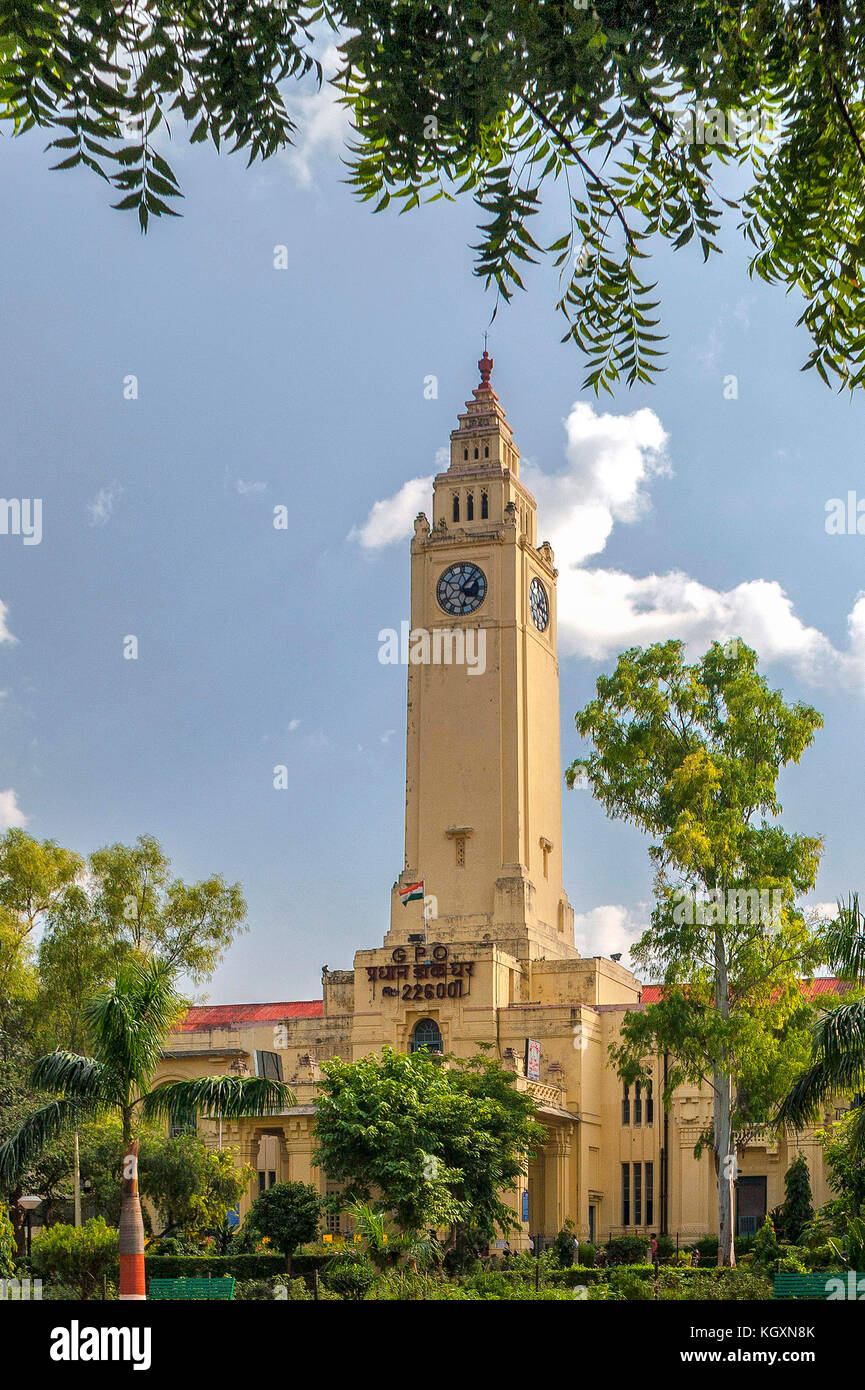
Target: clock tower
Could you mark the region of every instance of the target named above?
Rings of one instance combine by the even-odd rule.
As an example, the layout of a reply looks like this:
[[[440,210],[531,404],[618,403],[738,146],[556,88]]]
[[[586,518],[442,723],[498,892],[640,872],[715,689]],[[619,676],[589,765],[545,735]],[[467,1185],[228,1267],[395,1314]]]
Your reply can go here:
[[[398,890],[424,879],[429,939],[441,942],[494,942],[515,957],[575,958],[573,913],[562,886],[561,813],[562,776],[560,750],[555,568],[549,543],[537,544],[536,502],[519,477],[519,450],[490,379],[494,362],[485,350],[479,365],[481,380],[451,436],[449,468],[434,479],[432,525],[423,513],[416,517],[411,552],[411,633],[408,670],[405,843],[405,868],[393,890],[388,945],[402,944],[425,928],[420,900],[403,905]]]

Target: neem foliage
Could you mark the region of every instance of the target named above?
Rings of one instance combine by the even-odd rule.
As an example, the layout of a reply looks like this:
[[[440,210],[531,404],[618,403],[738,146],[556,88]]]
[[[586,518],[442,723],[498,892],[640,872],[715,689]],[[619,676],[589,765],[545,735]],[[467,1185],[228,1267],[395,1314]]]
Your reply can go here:
[[[513,1210],[502,1201],[502,1194],[515,1189],[532,1151],[544,1143],[545,1128],[532,1119],[534,1105],[528,1094],[516,1090],[513,1075],[483,1056],[465,1060],[435,1058],[423,1050],[407,1056],[385,1048],[381,1056],[371,1055],[351,1064],[337,1059],[325,1064],[315,1124],[318,1147],[315,1159],[331,1179],[348,1184],[347,1196],[367,1200],[373,1193],[407,1231],[459,1227],[473,1232],[481,1240],[516,1227]]]
[[[587,365],[586,384],[595,388],[652,379],[661,354],[652,283],[642,269],[649,237],[661,236],[677,250],[693,239],[706,261],[717,249],[722,214],[729,208],[751,246],[751,273],[799,291],[812,347],[806,365],[853,388],[865,380],[861,284],[865,246],[865,147],[862,94],[865,71],[865,10],[853,0],[592,0],[457,0],[446,5],[417,0],[313,0],[309,3],[140,0],[134,5],[38,0],[0,12],[0,125],[16,135],[39,125],[50,132],[59,170],[84,165],[113,185],[117,209],[135,211],[144,230],[151,216],[176,215],[181,188],[168,160],[168,134],[246,152],[249,162],[271,157],[297,138],[295,80],[322,81],[314,34],[328,24],[341,41],[332,83],[352,122],[351,178],[358,196],[380,210],[393,199],[401,212],[433,198],[471,196],[481,213],[474,271],[507,300],[532,263],[548,255],[560,270],[558,307]],[[551,243],[532,233],[543,195],[560,218]]]

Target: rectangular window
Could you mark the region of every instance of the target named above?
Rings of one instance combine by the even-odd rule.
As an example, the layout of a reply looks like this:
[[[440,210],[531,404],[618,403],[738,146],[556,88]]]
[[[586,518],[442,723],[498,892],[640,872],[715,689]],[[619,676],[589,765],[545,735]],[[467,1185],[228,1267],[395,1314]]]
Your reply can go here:
[[[634,1110],[634,1124],[639,1126],[642,1122],[642,1110],[641,1085],[638,1081],[635,1085]]]
[[[175,1105],[171,1107],[169,1122],[169,1134],[172,1138],[183,1134],[196,1132],[196,1115],[195,1111],[182,1106]]]
[[[621,1168],[621,1174],[622,1192],[621,1196],[622,1226],[626,1227],[630,1225],[630,1165],[626,1163],[622,1163]]]
[[[264,1170],[259,1170],[257,1175],[258,1179],[258,1186],[259,1192],[263,1192],[265,1189],[266,1176]]]
[[[633,1217],[634,1225],[638,1226],[642,1225],[642,1172],[640,1163],[633,1164]]]
[[[646,1125],[653,1124],[653,1081],[648,1081],[646,1088],[646,1098],[645,1102],[646,1116]]]
[[[279,1081],[283,1081],[283,1075],[282,1060],[279,1054],[275,1052],[255,1050],[255,1073],[257,1077]]]
[[[624,1089],[622,1103],[622,1125],[630,1125],[630,1110],[629,1087],[625,1085]]]
[[[654,1223],[654,1167],[653,1162],[646,1162],[645,1167],[644,1180],[645,1214],[646,1225],[651,1227]]]
[[[267,1184],[268,1188],[272,1187],[276,1185],[276,1172],[272,1170],[269,1170],[267,1176]]]
[[[325,1209],[325,1228],[327,1232],[336,1235],[343,1234],[342,1212]],[[332,1196],[342,1192],[342,1183],[329,1180],[326,1183],[326,1196]]]

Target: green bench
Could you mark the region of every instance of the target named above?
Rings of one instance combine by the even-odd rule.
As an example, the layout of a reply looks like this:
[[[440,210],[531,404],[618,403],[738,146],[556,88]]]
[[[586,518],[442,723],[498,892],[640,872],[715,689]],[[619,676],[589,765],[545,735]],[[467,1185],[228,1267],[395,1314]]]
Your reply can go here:
[[[234,1277],[200,1278],[154,1278],[150,1280],[148,1295],[150,1300],[214,1300],[229,1301],[233,1300],[235,1281]]]
[[[851,1272],[824,1271],[807,1273],[777,1273],[774,1278],[773,1299],[795,1298],[840,1301],[856,1297],[855,1289],[859,1280],[864,1281],[859,1287],[865,1290],[865,1275]]]

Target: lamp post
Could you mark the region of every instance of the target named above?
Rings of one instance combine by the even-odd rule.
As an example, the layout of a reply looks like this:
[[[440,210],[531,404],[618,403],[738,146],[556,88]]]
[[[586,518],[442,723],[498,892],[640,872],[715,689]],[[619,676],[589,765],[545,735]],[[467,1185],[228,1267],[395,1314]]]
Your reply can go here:
[[[23,1208],[26,1214],[26,1252],[28,1260],[30,1259],[32,1247],[32,1214],[41,1203],[43,1198],[35,1195],[23,1196],[18,1199],[18,1205]]]

